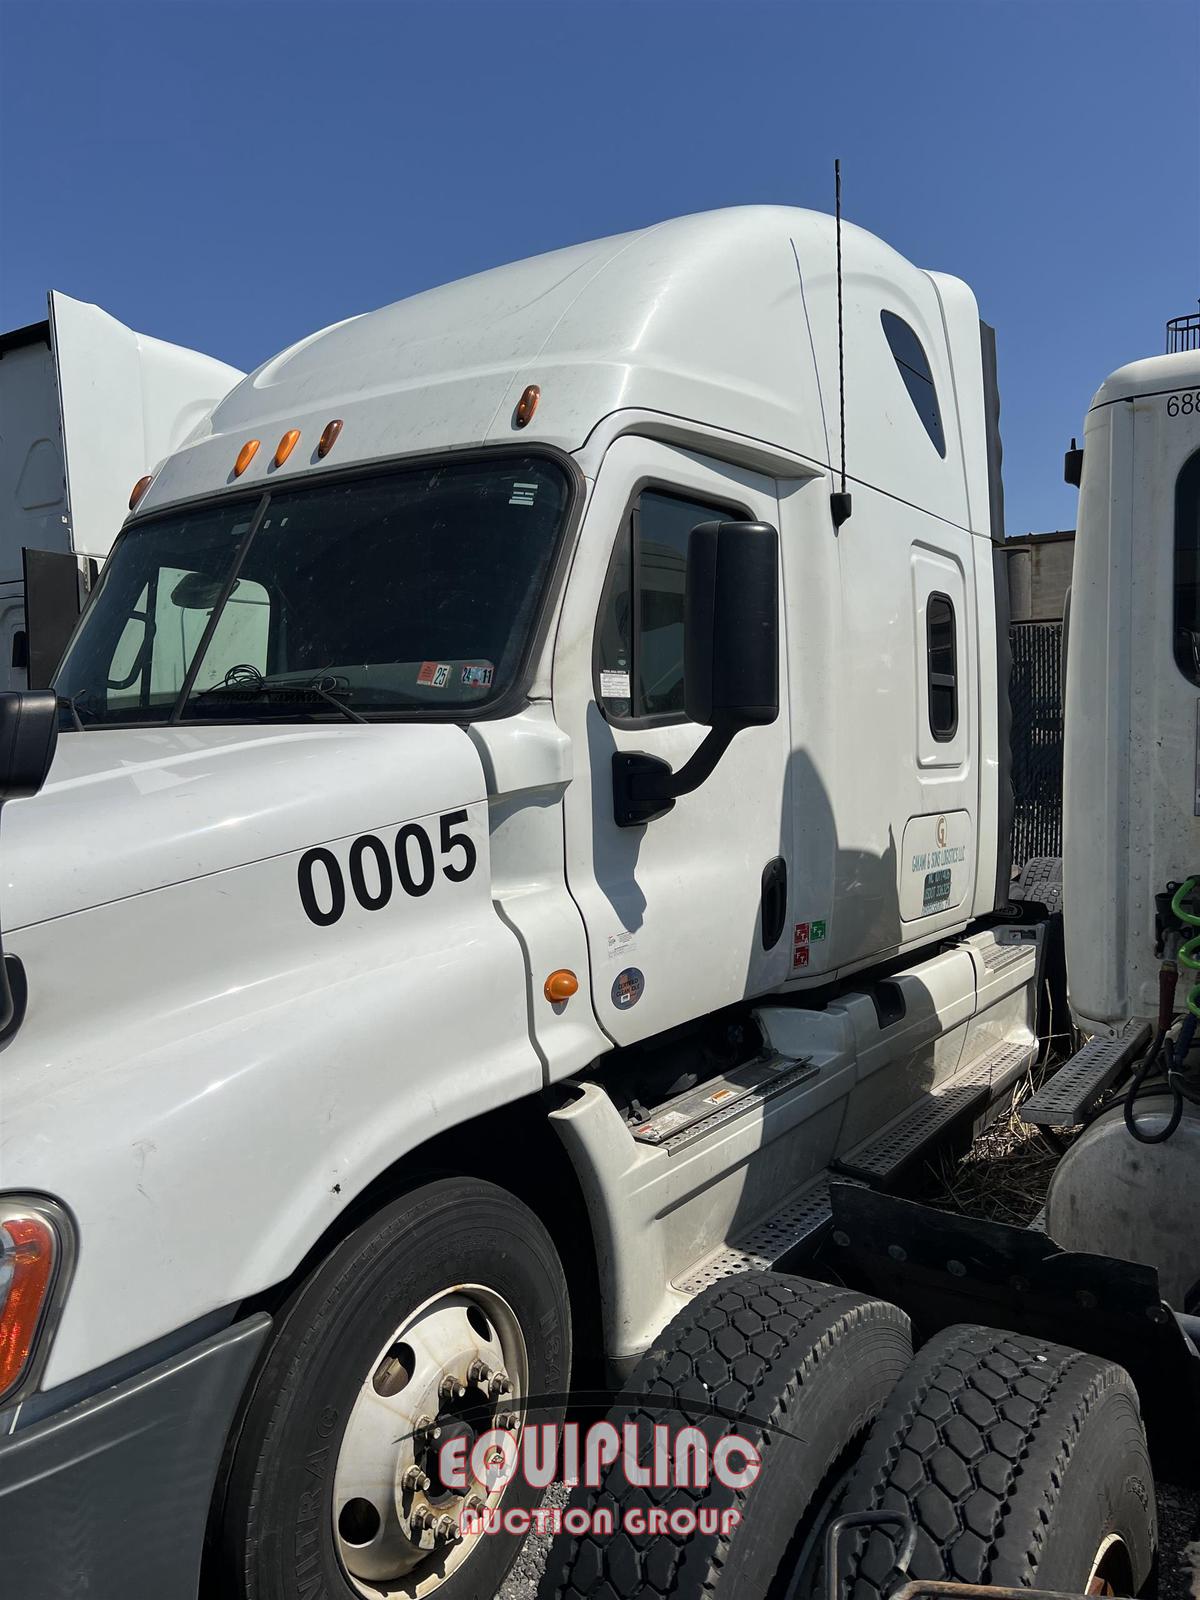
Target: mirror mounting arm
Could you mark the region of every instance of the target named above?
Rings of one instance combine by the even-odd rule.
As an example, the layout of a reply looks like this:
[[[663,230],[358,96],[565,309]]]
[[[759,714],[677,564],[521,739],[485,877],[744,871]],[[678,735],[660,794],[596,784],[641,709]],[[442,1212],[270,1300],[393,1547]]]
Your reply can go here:
[[[663,816],[673,808],[676,798],[694,791],[710,777],[738,730],[737,723],[725,723],[712,727],[690,758],[676,773],[665,760],[639,752],[616,752],[613,756],[613,784],[614,818],[618,827],[638,826]]]

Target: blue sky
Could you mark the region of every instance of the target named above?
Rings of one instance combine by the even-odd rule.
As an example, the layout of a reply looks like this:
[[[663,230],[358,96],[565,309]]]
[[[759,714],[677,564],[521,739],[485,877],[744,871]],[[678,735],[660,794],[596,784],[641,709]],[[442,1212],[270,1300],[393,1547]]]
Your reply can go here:
[[[774,0],[492,0],[323,0],[61,5],[0,1],[0,328],[40,319],[48,287],[98,303],[139,330],[205,350],[247,369],[320,325],[492,264],[696,209],[763,200],[831,208],[833,156],[843,157],[846,213],[923,265],[964,276],[998,331],[1009,533],[1073,525],[1075,495],[1061,483],[1061,455],[1100,379],[1120,362],[1162,350],[1165,318],[1196,308],[1200,274],[1200,5],[1149,0]]]

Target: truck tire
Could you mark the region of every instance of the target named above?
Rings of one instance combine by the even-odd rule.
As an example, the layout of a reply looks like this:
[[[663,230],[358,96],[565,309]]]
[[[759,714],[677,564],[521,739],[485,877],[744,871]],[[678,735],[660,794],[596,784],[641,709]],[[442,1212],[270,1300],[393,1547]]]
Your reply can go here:
[[[500,1418],[521,1416],[526,1398],[537,1400],[530,1413],[537,1422],[558,1422],[569,1375],[571,1336],[567,1287],[551,1238],[531,1211],[508,1192],[483,1181],[455,1177],[429,1183],[387,1206],[343,1241],[300,1287],[286,1307],[245,1414],[228,1477],[220,1544],[224,1580],[217,1593],[254,1600],[356,1600],[429,1595],[441,1600],[477,1600],[496,1591],[519,1549],[520,1537],[497,1532],[459,1537],[420,1524],[447,1515],[456,1523],[471,1489],[457,1492],[438,1477],[438,1444],[423,1416],[469,1445]],[[515,1476],[507,1488],[480,1492],[486,1506],[531,1507],[541,1495]],[[465,1386],[465,1395],[441,1393],[447,1377]],[[490,1380],[503,1372],[509,1389],[490,1394]],[[427,1493],[411,1479],[422,1472],[431,1480]]]
[[[843,1499],[844,1511],[887,1509],[908,1513],[917,1526],[917,1546],[908,1572],[914,1577],[1099,1594],[1137,1595],[1152,1569],[1157,1539],[1153,1478],[1136,1392],[1125,1370],[1110,1362],[1027,1337],[980,1327],[960,1326],[944,1331],[920,1351],[873,1427]],[[900,1534],[878,1528],[847,1542],[842,1593],[854,1600],[881,1600],[891,1589]]]
[[[707,1488],[630,1484],[619,1457],[607,1470],[601,1487],[575,1489],[570,1506],[612,1512],[615,1532],[556,1537],[538,1600],[651,1600],[658,1595],[704,1596],[715,1590],[746,1600],[769,1593],[778,1571],[791,1570],[807,1537],[819,1528],[825,1500],[912,1355],[908,1318],[888,1303],[777,1273],[746,1273],[711,1287],[674,1318],[630,1378],[631,1402],[612,1409],[609,1422],[637,1424],[640,1462],[651,1459],[653,1426],[698,1427],[712,1447],[733,1432],[755,1443],[763,1463],[755,1480],[740,1490],[712,1478]],[[698,1531],[683,1534],[627,1530],[630,1512],[644,1520],[653,1511],[737,1511],[741,1518],[730,1531]]]

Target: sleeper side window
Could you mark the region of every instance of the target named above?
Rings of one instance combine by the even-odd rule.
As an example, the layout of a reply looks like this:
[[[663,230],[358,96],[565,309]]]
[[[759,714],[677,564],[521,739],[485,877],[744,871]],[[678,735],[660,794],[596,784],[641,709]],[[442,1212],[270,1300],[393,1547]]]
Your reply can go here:
[[[945,438],[936,389],[927,355],[915,331],[901,317],[884,309],[880,314],[883,331],[911,401],[938,454],[944,458],[946,454]]]
[[[1174,618],[1173,635],[1175,660],[1181,672],[1191,683],[1200,686],[1200,450],[1186,461],[1179,474],[1176,485],[1174,552]]]
[[[952,739],[958,728],[958,692],[955,612],[952,601],[945,594],[934,592],[929,595],[926,608],[929,729],[937,741],[946,743]]]
[[[618,539],[600,616],[596,657],[596,696],[607,717],[612,721],[667,722],[684,720],[684,615],[687,547],[691,529],[701,522],[729,519],[742,513],[649,488],[639,496]]]

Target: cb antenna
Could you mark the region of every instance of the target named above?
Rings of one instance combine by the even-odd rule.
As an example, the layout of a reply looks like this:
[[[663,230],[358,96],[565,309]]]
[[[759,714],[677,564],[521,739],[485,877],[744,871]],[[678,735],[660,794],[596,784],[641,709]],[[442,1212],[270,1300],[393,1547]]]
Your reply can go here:
[[[841,488],[830,495],[831,517],[836,530],[850,518],[853,498],[846,488],[846,449],[843,292],[841,193],[841,159],[835,159],[835,207],[838,346],[838,373],[841,465],[840,472]]]

